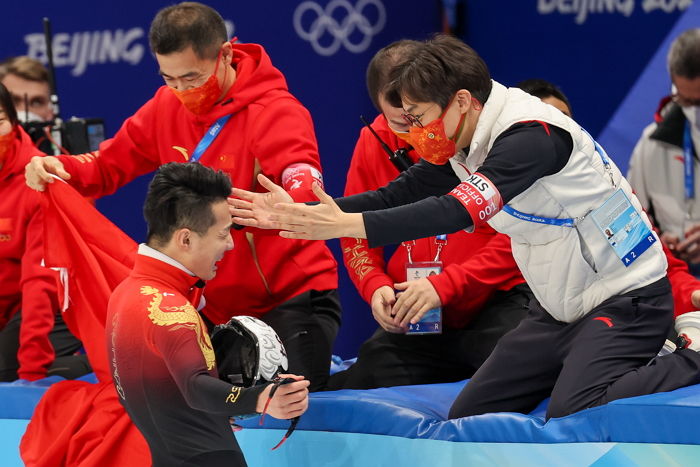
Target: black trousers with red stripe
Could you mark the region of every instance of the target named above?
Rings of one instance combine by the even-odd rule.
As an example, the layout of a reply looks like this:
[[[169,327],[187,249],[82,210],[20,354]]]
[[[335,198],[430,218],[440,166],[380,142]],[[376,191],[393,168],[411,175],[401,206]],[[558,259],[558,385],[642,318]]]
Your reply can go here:
[[[449,417],[455,418],[492,412],[530,412],[544,399],[551,396],[546,418],[563,416],[617,399],[671,390],[700,382],[700,353],[685,349],[654,359],[673,325],[673,303],[669,280],[664,278],[654,283],[623,295],[611,297],[582,318],[572,323],[558,322],[533,299],[528,316],[516,328],[501,339],[491,355],[457,397],[450,410]]]

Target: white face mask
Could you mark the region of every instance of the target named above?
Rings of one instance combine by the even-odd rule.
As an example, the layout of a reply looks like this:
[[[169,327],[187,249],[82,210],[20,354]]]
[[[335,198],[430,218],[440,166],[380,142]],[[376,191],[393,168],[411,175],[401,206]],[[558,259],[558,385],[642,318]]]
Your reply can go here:
[[[36,114],[30,111],[29,112],[22,110],[18,110],[17,113],[18,118],[21,123],[38,122],[43,122],[44,120]]]
[[[696,106],[689,106],[681,108],[686,118],[690,123],[692,129],[696,131],[700,131],[700,107]]]

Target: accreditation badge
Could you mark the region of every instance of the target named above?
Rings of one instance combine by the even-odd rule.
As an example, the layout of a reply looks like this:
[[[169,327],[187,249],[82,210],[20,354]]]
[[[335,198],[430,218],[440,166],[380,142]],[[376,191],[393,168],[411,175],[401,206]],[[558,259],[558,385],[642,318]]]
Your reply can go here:
[[[617,190],[614,194],[599,207],[591,213],[593,220],[600,231],[622,262],[627,267],[631,264],[655,242],[656,238],[643,220],[640,213],[634,207],[625,193],[621,190]]]
[[[437,307],[430,310],[424,314],[420,321],[414,324],[409,323],[407,334],[411,335],[432,334],[442,334],[442,311],[441,307]],[[408,281],[419,279],[442,273],[442,261],[430,261],[428,262],[412,262],[406,263],[406,276]]]

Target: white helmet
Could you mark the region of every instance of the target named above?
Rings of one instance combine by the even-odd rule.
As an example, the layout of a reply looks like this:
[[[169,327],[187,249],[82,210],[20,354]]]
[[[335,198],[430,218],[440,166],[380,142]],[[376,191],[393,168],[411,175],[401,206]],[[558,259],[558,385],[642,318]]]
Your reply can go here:
[[[234,316],[228,323],[216,326],[212,333],[211,340],[216,356],[216,361],[220,379],[233,384],[241,384],[247,388],[261,382],[270,382],[281,372],[287,371],[288,365],[287,354],[278,335],[269,325],[258,319],[250,316]]]

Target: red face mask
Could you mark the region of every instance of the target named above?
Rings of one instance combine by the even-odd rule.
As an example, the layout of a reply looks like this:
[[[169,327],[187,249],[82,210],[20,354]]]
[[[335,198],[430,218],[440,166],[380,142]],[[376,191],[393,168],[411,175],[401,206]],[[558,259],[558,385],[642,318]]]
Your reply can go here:
[[[200,115],[209,111],[214,105],[221,95],[222,91],[216,76],[221,56],[221,50],[218,56],[214,73],[209,77],[205,83],[198,87],[181,91],[171,88],[170,89],[186,108],[195,115]]]
[[[2,167],[10,154],[15,140],[15,130],[13,126],[13,129],[8,133],[4,135],[0,136],[0,168]]]
[[[455,133],[452,138],[447,137],[444,126],[443,118],[452,102],[450,102],[441,115],[436,119],[425,126],[421,127],[412,126],[409,131],[408,141],[412,145],[419,156],[429,162],[436,165],[444,165],[457,152],[455,141],[463,129],[466,113],[462,114]]]
[[[391,132],[392,131],[396,137],[400,139],[409,144],[411,143],[410,134],[409,132],[400,132],[393,130],[395,129],[390,128]]]

